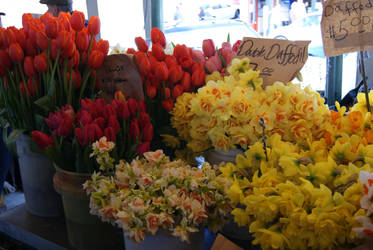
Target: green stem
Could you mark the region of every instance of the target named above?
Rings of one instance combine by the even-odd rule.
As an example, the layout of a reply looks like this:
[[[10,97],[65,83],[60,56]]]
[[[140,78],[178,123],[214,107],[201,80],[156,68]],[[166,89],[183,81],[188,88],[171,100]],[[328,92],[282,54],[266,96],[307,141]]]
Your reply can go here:
[[[79,96],[78,102],[80,103],[81,100],[85,89],[87,84],[87,82],[91,73],[91,70],[90,69],[86,69],[85,72],[83,81]]]

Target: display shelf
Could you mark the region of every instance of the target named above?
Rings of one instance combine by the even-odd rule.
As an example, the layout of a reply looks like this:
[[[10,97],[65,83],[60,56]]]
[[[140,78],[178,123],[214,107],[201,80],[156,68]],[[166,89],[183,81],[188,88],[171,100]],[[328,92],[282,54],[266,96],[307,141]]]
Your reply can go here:
[[[59,250],[66,249],[74,249],[69,245],[64,217],[52,218],[44,218],[33,215],[26,211],[26,205],[22,204],[5,212],[0,215],[0,232],[24,244],[37,249]]]

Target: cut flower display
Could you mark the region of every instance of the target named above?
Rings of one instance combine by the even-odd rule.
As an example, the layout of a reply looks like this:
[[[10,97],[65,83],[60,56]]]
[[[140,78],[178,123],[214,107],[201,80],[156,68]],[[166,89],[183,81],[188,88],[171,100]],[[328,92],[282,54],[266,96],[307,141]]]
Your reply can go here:
[[[160,150],[144,153],[144,158],[136,158],[130,163],[122,160],[115,165],[115,177],[106,176],[100,173],[94,173],[91,179],[83,185],[90,197],[90,205],[91,213],[98,216],[104,221],[108,221],[122,228],[126,236],[137,242],[141,242],[148,234],[156,234],[159,229],[169,230],[175,237],[179,237],[183,241],[188,241],[189,234],[198,231],[207,225],[211,230],[217,230],[225,221],[226,216],[230,211],[230,205],[224,191],[227,183],[225,179],[217,175],[216,171],[207,163],[200,168],[191,167],[181,160],[172,161]],[[113,146],[106,146],[106,138],[102,138],[94,144],[94,155],[101,164],[102,169],[110,166],[113,159],[108,156]]]

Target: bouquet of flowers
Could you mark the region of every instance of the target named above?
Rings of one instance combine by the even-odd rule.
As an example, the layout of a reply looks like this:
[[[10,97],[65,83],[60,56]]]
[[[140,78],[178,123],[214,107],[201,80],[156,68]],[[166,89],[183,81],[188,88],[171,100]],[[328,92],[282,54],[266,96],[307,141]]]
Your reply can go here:
[[[113,158],[119,160],[119,156],[129,161],[145,152],[149,151],[150,142],[153,137],[153,128],[149,116],[146,111],[144,102],[133,99],[129,99],[128,101],[115,99],[107,105],[102,98],[92,101],[88,99],[83,99],[81,105],[81,109],[76,113],[71,105],[67,104],[60,110],[55,112],[51,112],[45,120],[48,126],[49,130],[47,134],[36,130],[32,132],[32,136],[35,142],[56,165],[65,170],[84,173],[92,173],[99,167],[94,160],[90,157],[91,151],[91,143],[105,136],[108,141],[117,143],[115,150],[111,153]]]
[[[90,197],[90,205],[91,213],[97,215],[104,221],[108,221],[121,227],[126,235],[136,242],[140,242],[149,234],[155,235],[159,229],[169,230],[175,237],[179,237],[183,241],[188,241],[189,233],[195,232],[207,225],[213,230],[217,230],[221,226],[230,210],[230,206],[227,198],[224,194],[227,182],[207,163],[200,168],[191,167],[181,160],[172,161],[160,150],[144,153],[144,158],[136,158],[130,163],[122,160],[116,164],[114,177],[109,177],[99,173],[94,173],[91,179],[83,185]],[[108,155],[116,146],[112,143],[107,143],[105,138],[101,138],[98,142],[93,143],[94,153],[102,169],[111,168],[114,160]]]
[[[167,138],[169,139],[186,141],[189,149],[195,152],[201,152],[212,148],[225,151],[235,148],[245,149],[263,138],[264,134],[269,135],[276,133],[281,134],[284,140],[305,144],[309,138],[322,138],[328,126],[323,126],[331,119],[329,109],[324,103],[324,99],[317,93],[308,88],[302,89],[297,85],[291,83],[285,84],[277,82],[272,86],[268,86],[264,90],[261,86],[263,81],[259,76],[260,72],[249,69],[249,59],[233,59],[228,69],[230,75],[223,77],[219,74],[213,74],[206,77],[207,85],[199,89],[197,93],[185,93],[179,97],[171,113],[171,124],[177,131],[180,138]],[[260,119],[264,119],[261,126]]]
[[[78,109],[83,98],[95,96],[95,71],[102,65],[104,57],[108,53],[109,45],[107,40],[96,41],[96,36],[100,30],[100,21],[98,17],[91,17],[87,28],[84,27],[85,19],[83,12],[74,11],[73,14],[61,12],[57,18],[48,13],[43,14],[39,19],[33,18],[31,14],[24,14],[22,18],[23,28],[19,29],[12,27],[0,30],[0,106],[6,110],[5,117],[13,129],[22,129],[28,132],[35,129],[42,130],[46,127],[43,119],[48,113],[66,104],[71,105],[74,109]]]

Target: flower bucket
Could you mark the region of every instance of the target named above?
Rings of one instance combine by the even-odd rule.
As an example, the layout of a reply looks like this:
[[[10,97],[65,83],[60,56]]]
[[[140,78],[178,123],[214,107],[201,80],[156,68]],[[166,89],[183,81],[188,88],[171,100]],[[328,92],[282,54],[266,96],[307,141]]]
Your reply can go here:
[[[55,166],[56,170],[56,173],[53,179],[55,190],[61,194],[64,208],[69,241],[72,246],[77,249],[123,249],[123,236],[121,230],[108,223],[101,222],[99,218],[90,214],[89,209],[89,198],[83,189],[83,183],[90,178],[90,174],[84,174],[65,171]]]
[[[63,216],[63,209],[60,195],[53,189],[53,176],[55,172],[52,161],[49,160],[36,146],[32,148],[33,142],[30,136],[22,134],[17,139],[16,144],[18,159],[20,168],[20,172],[26,203],[26,207],[27,211],[34,215],[42,217],[56,217]]]
[[[252,239],[252,236],[250,235],[248,227],[239,227],[234,221],[234,219],[232,215],[230,215],[231,219],[230,219],[228,224],[224,225],[221,231],[224,235],[229,237],[230,238],[239,240],[241,240],[239,241]],[[206,159],[205,160],[211,164],[215,164],[218,165],[223,162],[227,163],[230,162],[235,162],[236,156],[239,154],[243,154],[243,151],[238,149],[233,149],[227,152],[217,150],[213,150],[209,151],[206,155]]]
[[[152,249],[173,250],[204,250],[204,230],[202,229],[197,232],[189,234],[189,242],[181,241],[180,238],[173,236],[171,232],[163,229],[159,229],[155,235],[147,235],[143,241],[139,243],[137,243],[131,239],[125,236],[125,250],[147,250]]]

